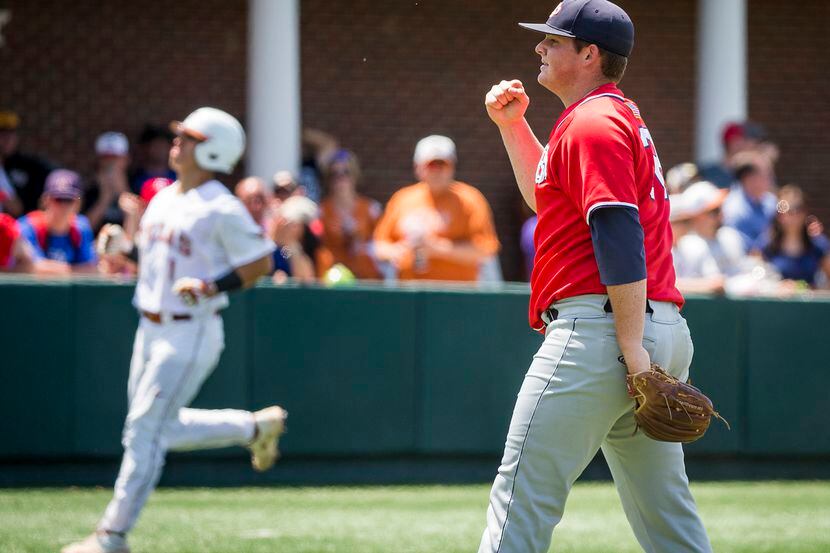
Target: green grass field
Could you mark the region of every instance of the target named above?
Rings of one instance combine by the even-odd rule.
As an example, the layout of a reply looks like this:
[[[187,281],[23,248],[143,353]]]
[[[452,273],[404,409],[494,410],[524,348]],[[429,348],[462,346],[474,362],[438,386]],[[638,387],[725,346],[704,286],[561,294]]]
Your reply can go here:
[[[471,486],[197,489],[162,489],[153,495],[131,539],[134,553],[158,553],[211,552],[221,553],[402,552],[475,552],[484,523],[488,486]],[[830,553],[830,482],[766,482],[762,483],[703,483],[692,486],[716,551],[727,553]],[[41,489],[37,490],[0,490],[0,552],[11,553],[58,551],[63,544],[85,535],[94,525],[111,494],[109,489]],[[577,484],[569,500],[567,512],[554,537],[552,551],[590,553],[620,553],[640,551],[625,520],[614,489],[610,483]]]

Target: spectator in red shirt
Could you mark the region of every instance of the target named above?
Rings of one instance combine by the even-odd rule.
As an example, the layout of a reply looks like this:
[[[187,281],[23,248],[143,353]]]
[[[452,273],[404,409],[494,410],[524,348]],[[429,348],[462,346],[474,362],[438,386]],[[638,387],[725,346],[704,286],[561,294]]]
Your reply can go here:
[[[6,214],[0,213],[0,272],[32,272],[34,267],[34,259],[31,248],[28,244],[26,240],[21,238],[19,226],[16,220],[12,217]]]
[[[38,259],[26,238],[22,236],[19,223],[12,217],[6,214],[0,213],[0,272],[11,273],[33,273],[43,275],[67,275],[71,273],[64,264],[45,259]]]

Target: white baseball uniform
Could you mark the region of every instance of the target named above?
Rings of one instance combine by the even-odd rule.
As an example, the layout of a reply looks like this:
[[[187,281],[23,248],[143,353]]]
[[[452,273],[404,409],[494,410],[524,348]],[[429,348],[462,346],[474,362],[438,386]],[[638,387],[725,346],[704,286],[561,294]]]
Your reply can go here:
[[[192,450],[247,444],[254,436],[254,419],[250,412],[238,410],[203,410],[186,408],[217,364],[224,346],[223,320],[216,313],[229,304],[226,293],[203,299],[195,306],[186,305],[172,290],[173,283],[183,276],[213,281],[232,270],[270,254],[276,247],[262,233],[242,204],[218,181],[212,180],[182,194],[178,182],[160,191],[150,203],[141,221],[136,241],[140,252],[139,275],[133,302],[141,315],[133,349],[128,388],[129,408],[122,439],[125,450],[113,497],[99,525],[100,530],[125,534],[133,527],[144,504],[159,480],[167,450]]]

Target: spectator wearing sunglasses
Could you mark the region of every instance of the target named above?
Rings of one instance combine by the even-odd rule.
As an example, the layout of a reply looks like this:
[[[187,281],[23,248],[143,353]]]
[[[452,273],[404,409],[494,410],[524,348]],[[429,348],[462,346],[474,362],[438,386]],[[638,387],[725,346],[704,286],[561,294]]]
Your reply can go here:
[[[290,171],[284,170],[280,170],[275,173],[272,178],[273,194],[278,203],[282,202],[293,196],[306,196],[306,191],[304,186],[300,185],[297,180]]]
[[[323,230],[322,245],[318,270],[322,275],[335,264],[340,263],[344,265],[359,279],[379,279],[381,275],[376,264],[372,236],[382,211],[380,204],[376,201],[357,193],[357,186],[360,176],[360,167],[356,156],[348,150],[339,150],[332,157],[324,172],[324,184],[325,196],[320,206]]]
[[[824,234],[812,232],[810,218],[806,213],[803,192],[798,186],[787,185],[782,187],[777,196],[776,214],[769,231],[756,245],[756,249],[764,259],[775,267],[785,281],[802,281],[814,289],[819,281],[826,283],[830,278],[830,243]]]
[[[48,259],[65,268],[67,272],[90,273],[97,272],[93,233],[89,221],[85,216],[78,214],[81,204],[81,193],[80,178],[77,173],[64,169],[58,169],[50,173],[46,179],[43,204],[45,209],[30,212],[19,220],[21,233],[31,245],[37,259]]]
[[[421,140],[416,147],[413,160],[418,183],[405,187],[394,194],[389,201],[374,233],[376,255],[378,259],[389,264],[401,280],[428,280],[477,281],[481,264],[499,252],[499,243],[495,233],[491,209],[483,195],[475,187],[455,180],[456,148],[452,140],[446,136],[432,135]]]

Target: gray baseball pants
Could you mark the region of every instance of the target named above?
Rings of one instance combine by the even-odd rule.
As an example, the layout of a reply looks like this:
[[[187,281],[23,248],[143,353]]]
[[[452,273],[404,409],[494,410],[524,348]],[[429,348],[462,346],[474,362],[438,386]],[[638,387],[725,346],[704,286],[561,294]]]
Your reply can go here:
[[[546,328],[545,340],[533,359],[519,392],[507,436],[503,458],[491,491],[486,527],[478,553],[547,553],[554,529],[563,516],[567,496],[573,484],[600,448],[609,466],[627,518],[640,545],[648,553],[711,552],[711,546],[689,489],[681,444],[654,441],[635,429],[632,399],[628,397],[625,383],[626,367],[617,359],[621,354],[616,338],[613,315],[605,312],[606,295],[582,295],[555,303],[559,317]],[[654,312],[646,315],[644,344],[651,358],[682,380],[686,380],[694,349],[686,322],[673,303],[648,301]]]

